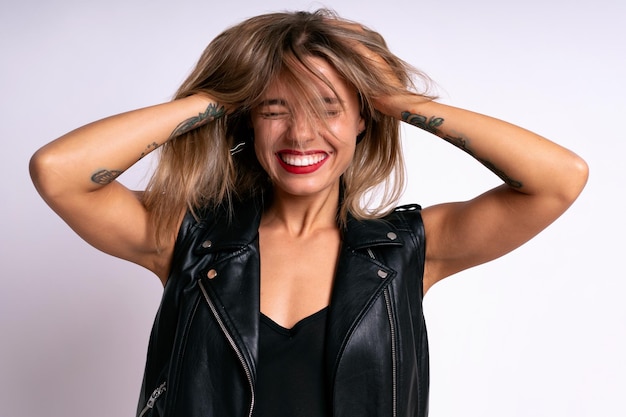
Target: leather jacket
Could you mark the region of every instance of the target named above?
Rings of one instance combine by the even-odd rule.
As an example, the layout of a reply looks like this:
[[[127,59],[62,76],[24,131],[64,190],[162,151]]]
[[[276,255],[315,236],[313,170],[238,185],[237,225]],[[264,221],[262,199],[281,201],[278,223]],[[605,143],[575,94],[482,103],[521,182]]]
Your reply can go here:
[[[196,217],[188,214],[183,221],[175,246],[172,267],[150,337],[144,380],[137,412],[137,416],[200,417],[251,417],[254,407],[260,301],[258,227],[262,211],[259,204],[239,202],[232,212],[223,207],[199,212]],[[427,337],[422,308],[422,281],[425,255],[423,227],[419,205],[401,206],[383,219],[358,221],[350,216],[343,231],[341,249],[329,308],[325,349],[326,385],[332,416],[423,417],[427,415],[429,374]]]

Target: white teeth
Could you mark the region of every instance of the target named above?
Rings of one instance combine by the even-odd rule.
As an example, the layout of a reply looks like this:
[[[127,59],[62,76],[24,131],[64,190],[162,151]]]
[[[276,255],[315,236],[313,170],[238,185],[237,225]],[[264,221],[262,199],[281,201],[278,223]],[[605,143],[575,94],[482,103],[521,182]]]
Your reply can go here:
[[[289,165],[301,167],[314,165],[320,162],[326,158],[326,154],[304,155],[281,154],[280,156],[283,162]]]

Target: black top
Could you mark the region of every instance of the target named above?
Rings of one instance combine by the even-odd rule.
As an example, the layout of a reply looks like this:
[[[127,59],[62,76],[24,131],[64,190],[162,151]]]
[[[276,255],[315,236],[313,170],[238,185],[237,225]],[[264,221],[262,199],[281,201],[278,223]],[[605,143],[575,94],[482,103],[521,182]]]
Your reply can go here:
[[[255,417],[323,417],[327,415],[327,403],[324,385],[324,341],[327,307],[318,312],[301,320],[290,330],[279,325],[261,313],[261,323],[259,333],[259,357],[257,371]]]

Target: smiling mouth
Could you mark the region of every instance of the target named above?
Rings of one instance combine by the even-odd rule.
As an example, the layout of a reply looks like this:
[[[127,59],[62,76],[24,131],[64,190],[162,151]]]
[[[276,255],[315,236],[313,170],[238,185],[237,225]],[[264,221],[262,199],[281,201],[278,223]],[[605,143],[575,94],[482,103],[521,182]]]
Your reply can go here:
[[[282,152],[278,153],[279,159],[284,163],[291,166],[298,167],[306,167],[316,165],[325,160],[329,155],[325,153],[319,153],[303,155],[287,153]]]
[[[308,174],[314,172],[322,166],[329,159],[329,154],[325,152],[319,151],[307,153],[303,153],[290,150],[285,151],[281,151],[276,154],[277,159],[282,167],[288,172],[292,174]]]

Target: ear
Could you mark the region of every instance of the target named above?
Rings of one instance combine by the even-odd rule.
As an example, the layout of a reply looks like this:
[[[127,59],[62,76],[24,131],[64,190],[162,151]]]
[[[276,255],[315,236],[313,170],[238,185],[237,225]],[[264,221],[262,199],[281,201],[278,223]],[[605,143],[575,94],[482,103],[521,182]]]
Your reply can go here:
[[[357,129],[359,137],[365,129],[366,125],[366,121],[364,116],[364,112],[366,112],[362,96],[359,92],[357,92],[359,107],[359,109],[360,107],[358,124]]]
[[[361,115],[359,118],[358,125],[358,130],[360,136],[364,131],[365,129],[365,120],[363,116]]]
[[[365,119],[361,115],[360,118],[358,122],[357,131],[358,133],[356,138],[356,142],[357,144],[361,142],[365,135],[365,127],[366,127],[365,123]]]

